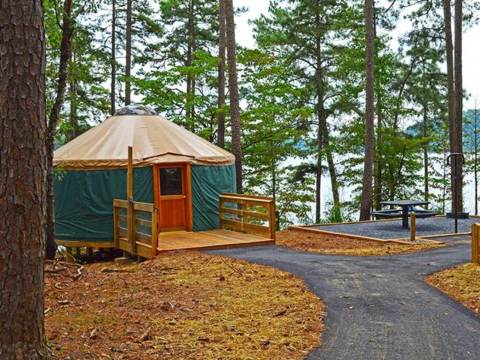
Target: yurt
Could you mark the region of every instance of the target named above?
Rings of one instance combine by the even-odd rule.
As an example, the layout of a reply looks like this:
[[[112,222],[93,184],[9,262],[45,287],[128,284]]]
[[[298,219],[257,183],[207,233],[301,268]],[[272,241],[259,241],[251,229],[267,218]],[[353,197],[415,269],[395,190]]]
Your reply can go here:
[[[56,237],[63,244],[73,243],[87,246],[93,242],[97,248],[103,243],[111,244],[113,237],[112,199],[127,199],[127,181],[128,147],[133,146],[133,193],[135,201],[153,203],[158,210],[158,227],[160,232],[181,230],[200,231],[219,228],[219,197],[222,192],[236,192],[234,158],[232,154],[156,114],[148,107],[136,106],[123,109],[97,126],[57,149],[54,154],[55,180],[54,186],[55,198]]]

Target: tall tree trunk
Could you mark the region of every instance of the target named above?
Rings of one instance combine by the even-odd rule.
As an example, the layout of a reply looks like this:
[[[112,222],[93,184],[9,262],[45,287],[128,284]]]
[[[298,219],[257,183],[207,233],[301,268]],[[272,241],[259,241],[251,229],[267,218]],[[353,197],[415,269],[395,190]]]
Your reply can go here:
[[[376,107],[377,115],[377,121],[376,136],[377,134],[376,148],[374,164],[374,206],[378,211],[381,207],[383,187],[383,164],[382,160],[383,148],[383,120],[382,101],[380,90],[377,93],[377,103]]]
[[[194,0],[189,0],[189,9],[187,27],[188,38],[187,51],[187,56],[186,63],[187,67],[191,67],[193,64],[195,58],[196,46],[195,19],[195,5]],[[187,75],[186,106],[186,113],[187,129],[194,131],[195,118],[195,107],[194,103],[195,97],[195,90],[196,84],[195,74],[190,70]]]
[[[330,146],[329,130],[327,123],[327,113],[325,107],[325,86],[322,59],[323,61],[322,48],[322,35],[320,31],[321,27],[320,10],[321,5],[320,0],[317,0],[316,4],[315,25],[318,30],[316,34],[316,64],[315,83],[317,99],[316,112],[317,110],[318,132],[318,142],[319,166],[317,170],[321,179],[321,164],[322,146],[325,153],[328,167],[331,185],[333,205],[336,210],[340,209],[340,204],[337,175],[332,150]],[[316,216],[320,221],[320,213]],[[318,198],[320,202],[320,194],[319,193]],[[322,191],[319,187],[317,190]],[[320,205],[318,207],[320,210]]]
[[[110,103],[110,111],[111,115],[114,115],[116,111],[116,0],[112,0],[112,17],[111,32],[112,30],[111,39],[111,82]]]
[[[224,1],[220,0],[219,3],[219,54],[218,77],[218,105],[217,120],[218,128],[217,132],[218,136],[218,145],[223,148],[225,147],[225,110],[224,112],[225,104],[225,65],[226,27],[226,22],[225,5]]]
[[[372,183],[373,171],[374,149],[374,40],[375,36],[374,23],[374,0],[365,0],[365,20],[366,36],[365,40],[366,44],[366,100],[365,123],[365,151],[364,170],[362,186],[360,216],[360,220],[370,220],[372,201]]]
[[[321,128],[322,127],[318,126],[317,131],[317,156],[316,175],[315,208],[315,222],[320,224],[321,218],[321,193],[322,171],[322,133]]]
[[[455,143],[457,136],[456,132],[457,128],[455,124],[455,90],[454,71],[453,48],[453,43],[451,23],[451,4],[450,0],[443,0],[444,22],[444,26],[446,50],[447,76],[448,94],[448,100],[449,138],[450,152],[454,153],[456,148]],[[453,161],[451,170],[452,169],[450,177],[451,181],[451,190],[453,195],[454,189]],[[455,206],[452,195],[452,205],[451,210],[453,214]]]
[[[74,21],[72,17],[72,0],[65,0],[64,5],[64,9],[62,25],[62,37],[60,49],[60,58],[56,97],[49,116],[48,127],[48,131],[46,140],[47,158],[47,213],[46,236],[46,255],[48,259],[54,259],[57,247],[55,241],[55,225],[54,202],[54,192],[53,188],[54,178],[53,160],[54,142],[58,121],[63,103],[67,83],[68,71],[68,65],[70,61],[72,52],[71,46],[74,29]]]
[[[132,40],[132,0],[127,0],[126,19],[126,54],[125,77],[125,105],[130,105],[131,101],[131,77],[132,55],[132,50],[131,46]]]
[[[475,101],[474,118],[474,184],[475,186],[474,191],[475,211],[475,215],[478,215],[478,134],[477,105]]]
[[[453,145],[455,153],[463,153],[463,91],[462,56],[462,36],[463,4],[463,0],[457,0],[455,3],[455,36],[454,63],[455,106],[455,137]],[[460,179],[457,183],[457,202],[456,207],[458,212],[463,212],[463,163],[462,158],[459,158],[458,165],[458,172],[460,175]]]
[[[42,1],[38,0],[3,1],[0,5],[1,20],[0,33],[0,67],[2,71],[0,78],[0,190],[0,285],[0,356],[2,360],[26,359],[33,360],[44,359],[48,357],[44,331],[44,286],[43,273],[45,250],[45,238],[47,191],[46,175],[47,167],[45,104],[45,48]]]
[[[70,74],[69,81],[69,97],[70,103],[69,122],[71,131],[68,134],[67,140],[70,141],[80,135],[79,128],[78,120],[77,89],[75,74]],[[70,69],[75,68],[75,51],[72,55],[72,60],[70,65]]]
[[[424,201],[429,202],[429,162],[428,147],[428,143],[427,143],[423,146],[424,174]],[[428,135],[428,113],[427,106],[425,103],[423,106],[423,136],[425,139]]]
[[[225,2],[226,22],[226,31],[227,47],[228,65],[229,87],[232,135],[232,149],[236,159],[236,180],[238,193],[242,193],[243,189],[242,184],[242,158],[241,135],[240,118],[239,99],[238,84],[236,60],[236,48],[235,33],[234,12],[232,0],[220,0]]]

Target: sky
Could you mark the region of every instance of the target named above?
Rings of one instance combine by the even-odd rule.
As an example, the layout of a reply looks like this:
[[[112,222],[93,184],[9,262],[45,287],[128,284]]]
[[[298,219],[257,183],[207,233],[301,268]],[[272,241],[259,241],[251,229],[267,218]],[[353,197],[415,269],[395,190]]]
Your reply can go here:
[[[474,108],[476,98],[479,107],[480,105],[480,47],[479,43],[480,35],[480,25],[478,24],[464,32],[463,41],[463,84],[470,97],[464,101],[464,109]],[[247,47],[254,47],[255,43],[252,32],[252,26],[248,21],[254,19],[263,14],[267,13],[269,0],[233,0],[236,7],[246,7],[248,11],[236,18],[236,40],[239,45]]]

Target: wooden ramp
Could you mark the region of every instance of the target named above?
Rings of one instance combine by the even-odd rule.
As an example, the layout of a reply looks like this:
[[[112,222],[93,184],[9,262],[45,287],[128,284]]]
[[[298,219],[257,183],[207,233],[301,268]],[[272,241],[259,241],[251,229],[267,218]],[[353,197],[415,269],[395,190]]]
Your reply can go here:
[[[158,252],[162,252],[180,250],[216,249],[260,245],[268,245],[275,244],[274,240],[251,234],[247,234],[229,230],[217,229],[219,230],[214,230],[198,232],[192,232],[180,231],[160,233],[158,237]]]

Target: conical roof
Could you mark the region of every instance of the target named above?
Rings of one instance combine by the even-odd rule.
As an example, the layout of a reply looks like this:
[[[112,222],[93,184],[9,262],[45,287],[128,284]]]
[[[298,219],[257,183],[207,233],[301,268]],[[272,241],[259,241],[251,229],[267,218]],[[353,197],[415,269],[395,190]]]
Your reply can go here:
[[[133,147],[134,166],[146,166],[154,164],[181,162],[190,162],[196,164],[232,164],[235,160],[234,155],[158,115],[122,115],[110,117],[101,124],[89,130],[70,142],[57,149],[54,153],[54,166],[69,169],[118,168],[127,167],[128,151],[128,145]]]

